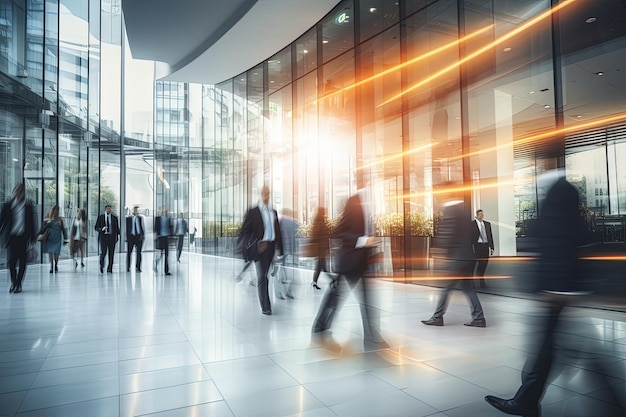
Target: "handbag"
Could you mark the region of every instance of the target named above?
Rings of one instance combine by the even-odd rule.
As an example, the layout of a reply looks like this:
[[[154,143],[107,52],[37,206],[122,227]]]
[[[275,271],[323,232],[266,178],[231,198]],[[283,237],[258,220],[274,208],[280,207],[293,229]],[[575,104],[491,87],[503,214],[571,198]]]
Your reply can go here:
[[[34,263],[38,261],[39,259],[39,254],[35,246],[32,245],[27,249],[26,258],[27,263]]]
[[[367,254],[365,248],[359,248],[341,247],[334,251],[332,259],[332,272],[347,275],[362,275],[362,274],[366,267],[367,261],[366,256]]]
[[[37,237],[37,241],[42,242],[46,242],[48,239],[48,230],[43,231],[45,232],[39,234]]]

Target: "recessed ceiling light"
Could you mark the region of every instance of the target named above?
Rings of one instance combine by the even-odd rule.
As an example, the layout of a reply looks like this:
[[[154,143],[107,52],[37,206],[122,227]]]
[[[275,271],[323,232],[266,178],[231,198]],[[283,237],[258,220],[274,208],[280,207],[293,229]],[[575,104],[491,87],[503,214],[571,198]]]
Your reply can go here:
[[[308,50],[304,49],[306,50],[303,50],[303,53],[306,54],[308,53]]]
[[[326,40],[323,40],[322,43],[324,44],[326,44],[330,41]]]
[[[595,75],[602,76],[605,74],[601,71],[595,73],[597,74]]]
[[[507,47],[503,49],[503,52],[508,52],[512,50],[512,49],[511,47]]]
[[[274,83],[276,81],[272,80],[271,79],[270,83]]]
[[[240,81],[245,81],[245,78],[241,78]]]
[[[582,115],[577,115],[574,117],[578,118],[582,118]]]
[[[594,17],[590,17],[586,19],[585,22],[589,24],[592,23],[596,22],[597,19]]]
[[[551,108],[551,106],[547,104],[543,106],[545,107],[543,108],[547,109]]]
[[[529,94],[534,94],[535,92],[536,91],[533,90],[529,91]]]
[[[377,9],[376,7],[372,7],[368,10],[372,13],[374,12],[378,10]]]

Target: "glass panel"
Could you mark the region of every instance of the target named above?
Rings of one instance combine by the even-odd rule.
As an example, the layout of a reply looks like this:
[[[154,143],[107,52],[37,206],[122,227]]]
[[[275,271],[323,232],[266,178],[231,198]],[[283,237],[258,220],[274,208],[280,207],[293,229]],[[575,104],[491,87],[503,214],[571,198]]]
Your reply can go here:
[[[291,46],[289,46],[269,60],[268,61],[268,89],[269,95],[280,89],[291,82]]]
[[[44,2],[39,0],[27,0],[27,5],[28,13],[26,19],[27,30],[26,31],[26,72],[27,78],[24,80],[31,90],[39,95],[43,95],[43,75],[44,69],[43,62],[44,58],[43,54],[44,36]]]
[[[617,115],[620,122],[626,121],[626,95],[616,86],[623,85],[624,73],[626,66],[626,9],[623,2],[609,1],[586,1],[576,2],[560,11],[559,27],[561,36],[562,68],[564,103],[564,122],[566,126],[574,126],[578,124],[588,125],[592,121],[603,123],[601,119]]]
[[[115,70],[101,71],[101,105],[100,112],[102,140],[108,140],[113,141],[118,140],[120,132],[121,114],[121,67],[122,54],[121,45],[122,28],[121,21],[121,0],[113,0],[109,2],[102,2],[101,41],[101,64],[103,68],[110,68]]]
[[[467,118],[469,126],[469,161],[472,186],[472,214],[479,209],[484,210],[485,219],[492,221],[496,255],[510,256],[517,253],[515,226],[520,220],[520,211],[534,209],[536,202],[523,199],[533,195],[528,191],[527,158],[551,159],[557,142],[544,141],[540,145],[536,139],[538,132],[551,132],[555,127],[553,73],[550,9],[550,2],[546,0],[530,3],[511,0],[492,3],[484,0],[470,0],[465,3],[465,26],[468,85],[468,105]],[[514,175],[514,161],[522,171],[519,175]],[[529,25],[515,36],[510,36],[523,25]],[[522,194],[515,195],[516,190]]]
[[[292,131],[292,93],[291,84],[276,93],[269,96],[269,151],[271,155],[271,161],[272,195],[279,213],[293,217],[294,200],[294,189],[295,185],[294,176]]]
[[[441,71],[458,63],[458,49],[455,43],[458,37],[457,22],[457,6],[455,1],[445,0],[425,9],[406,20],[407,52],[407,85],[404,92],[407,96],[409,108],[408,117],[409,149],[404,159],[409,168],[410,197],[408,203],[409,218],[411,222],[410,229],[411,236],[428,236],[433,234],[433,223],[441,208],[436,204],[433,192],[435,187],[448,182],[462,183],[463,179],[461,156],[460,89],[457,71]],[[440,51],[430,56],[429,51]],[[396,94],[395,101],[400,98]]]
[[[88,46],[89,40],[88,17],[88,3],[80,0],[61,0],[59,16],[59,95],[59,115],[70,117],[73,123],[80,125],[80,120],[87,120],[88,76]]]
[[[354,13],[352,0],[344,0],[321,22],[322,32],[322,42],[323,62],[326,62],[354,47]]]
[[[317,67],[317,28],[314,28],[310,30],[295,42],[296,52],[296,77],[298,78],[309,72]]]
[[[399,0],[360,0],[359,4],[360,12],[360,23],[359,28],[361,41],[365,40],[381,32],[399,21]]]
[[[49,102],[45,104],[46,109],[57,113],[57,103],[58,87],[57,83],[58,69],[58,54],[59,44],[58,40],[59,36],[58,24],[59,16],[58,12],[59,6],[58,0],[46,0],[45,5],[45,28],[44,63],[44,99]]]
[[[247,100],[251,103],[259,103],[262,107],[263,93],[264,95],[263,84],[263,67],[260,65],[252,69],[247,72]]]
[[[100,0],[90,0],[89,15],[89,58],[88,62],[89,72],[89,85],[88,108],[89,130],[95,132],[96,128],[99,124],[100,112],[100,62],[101,52],[100,31],[101,27],[100,18]]]

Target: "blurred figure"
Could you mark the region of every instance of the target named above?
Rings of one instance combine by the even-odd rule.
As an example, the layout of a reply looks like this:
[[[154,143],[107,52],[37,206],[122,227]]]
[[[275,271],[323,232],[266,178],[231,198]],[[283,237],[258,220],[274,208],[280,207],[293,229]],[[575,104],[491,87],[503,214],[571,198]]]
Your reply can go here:
[[[475,219],[472,222],[471,235],[471,239],[476,260],[474,276],[479,277],[480,288],[487,288],[484,276],[489,260],[489,256],[492,256],[495,248],[492,233],[491,223],[484,220],[484,215],[483,210],[480,209],[476,211]]]
[[[271,315],[272,311],[268,287],[268,272],[276,250],[281,254],[283,250],[282,243],[282,235],[277,213],[270,205],[270,191],[267,186],[263,186],[261,193],[261,200],[257,207],[250,208],[245,216],[238,240],[238,247],[245,246],[244,254],[248,252],[247,248],[253,248],[250,252],[254,254],[249,259],[255,262],[257,277],[257,287],[258,297],[263,315]]]
[[[141,272],[142,248],[145,237],[145,232],[144,219],[139,213],[139,206],[134,206],[133,209],[132,215],[126,217],[127,250],[127,272],[130,272],[131,262],[131,256],[134,248],[136,248],[136,257],[135,266],[136,272]]]
[[[457,287],[461,289],[469,300],[471,308],[471,320],[464,325],[472,327],[486,327],[486,322],[481,304],[476,294],[472,277],[475,259],[472,247],[470,224],[467,219],[463,200],[452,200],[443,204],[443,218],[436,232],[436,238],[434,243],[435,251],[440,250],[447,266],[446,271],[452,277],[443,289],[434,313],[430,319],[421,321],[424,325],[439,326],[444,326],[443,317],[447,309],[450,291]]]
[[[172,275],[169,271],[169,237],[172,231],[172,225],[167,207],[160,216],[155,217],[154,223],[155,233],[157,241],[157,247],[160,251],[159,257],[155,260],[154,267],[154,271],[158,273],[158,265],[164,257],[164,274],[167,276]]]
[[[177,262],[180,262],[180,259],[183,247],[184,239],[185,236],[188,232],[188,225],[183,213],[181,211],[176,222],[175,233],[177,237]]]
[[[329,255],[329,247],[330,231],[326,222],[326,211],[324,207],[318,207],[312,224],[311,237],[315,246],[316,254],[316,263],[312,283],[312,287],[317,290],[321,289],[317,284],[321,272],[329,273],[328,264],[327,259]]]
[[[336,345],[329,333],[335,314],[345,301],[349,294],[350,290],[356,290],[355,296],[359,302],[364,334],[364,345],[366,349],[372,348],[389,347],[380,334],[378,318],[371,314],[368,296],[372,297],[369,291],[369,279],[363,279],[367,266],[368,248],[375,245],[376,239],[372,237],[370,217],[366,199],[362,190],[348,199],[339,223],[331,238],[341,239],[341,246],[335,255],[334,271],[339,275],[325,290],[312,327],[312,341],[332,346]],[[344,280],[349,289],[343,284]]]
[[[25,187],[23,183],[17,183],[12,192],[12,198],[3,204],[0,216],[0,233],[4,234],[5,245],[8,251],[8,267],[10,272],[11,284],[9,291],[11,293],[22,293],[22,282],[25,274],[27,263],[27,249],[35,243],[35,218],[34,209],[32,205],[25,200]],[[19,272],[17,272],[17,265],[19,261]]]
[[[95,226],[95,230],[99,232],[100,246],[101,250],[100,257],[100,273],[103,273],[104,265],[104,259],[108,252],[108,263],[107,272],[112,274],[115,247],[120,235],[119,222],[117,217],[111,213],[112,209],[111,205],[107,204],[105,207],[105,213],[98,216]]]
[[[189,240],[189,245],[195,249],[195,237],[197,233],[197,227],[194,226],[193,231],[194,232],[190,233]]]
[[[80,252],[81,267],[84,267],[85,244],[88,235],[87,228],[86,215],[84,209],[78,209],[77,212],[76,217],[73,222],[70,231],[70,251],[72,259],[74,262],[74,269],[76,269],[78,265],[76,258],[76,254]]]
[[[59,217],[59,207],[55,204],[51,209],[47,218],[44,222],[40,235],[47,234],[47,238],[41,241],[41,247],[42,253],[48,253],[50,264],[50,269],[49,273],[58,272],[58,260],[62,245],[66,243],[67,237],[67,233],[62,218]]]
[[[273,265],[271,274],[274,280],[274,292],[276,297],[280,299],[288,298],[294,299],[291,289],[293,282],[293,271],[288,271],[285,267],[288,262],[293,263],[293,258],[295,251],[296,236],[299,228],[299,225],[293,217],[293,211],[285,209],[282,216],[279,221],[280,227],[282,234],[282,241],[283,249],[281,257],[277,257]]]
[[[535,282],[536,290],[540,293],[543,304],[543,313],[534,327],[537,331],[537,344],[536,355],[527,359],[522,375],[522,384],[512,399],[504,399],[489,395],[484,398],[491,405],[504,413],[529,417],[537,417],[541,415],[540,402],[543,396],[554,358],[556,345],[557,331],[563,324],[560,316],[563,309],[571,300],[573,296],[585,294],[581,290],[580,267],[577,248],[582,238],[582,223],[579,211],[579,199],[577,190],[564,178],[564,172],[560,170],[545,174],[538,182],[548,181],[552,184],[541,208],[539,219],[538,218],[541,250]],[[609,399],[616,405],[624,400],[624,388],[617,390],[613,389]],[[624,416],[623,405],[619,411],[616,407],[610,416]]]

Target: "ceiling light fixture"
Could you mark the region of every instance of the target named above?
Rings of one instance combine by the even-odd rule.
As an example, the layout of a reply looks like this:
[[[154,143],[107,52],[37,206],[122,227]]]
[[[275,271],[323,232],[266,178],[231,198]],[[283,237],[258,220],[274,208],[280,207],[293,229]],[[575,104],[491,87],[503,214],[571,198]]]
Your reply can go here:
[[[597,73],[596,71],[596,75],[601,76],[605,75],[604,74],[602,71],[598,71]]]
[[[510,47],[505,47],[503,50],[503,52],[509,52],[513,49]]]
[[[596,22],[597,19],[594,17],[590,17],[588,18],[584,21],[588,24]]]
[[[373,12],[377,11],[377,8],[376,7],[372,7],[369,9],[370,13],[375,13]]]
[[[543,106],[545,107],[543,108],[547,109],[551,108],[551,106],[547,104]]]
[[[326,44],[330,41],[326,40],[323,40],[322,43],[324,44]]]
[[[306,50],[303,50],[303,53],[306,54],[308,53],[308,50],[304,49]]]

